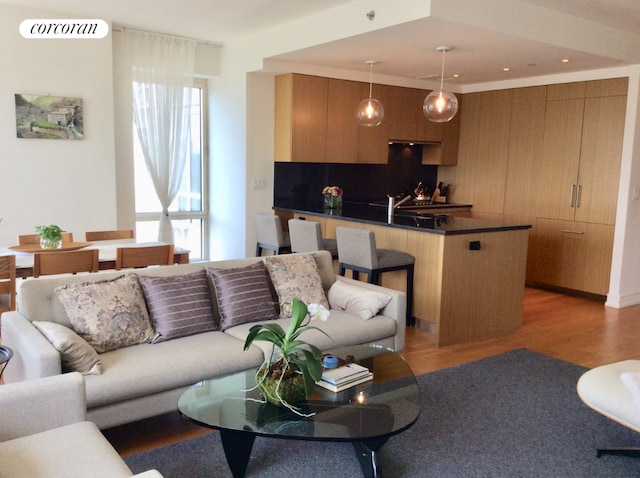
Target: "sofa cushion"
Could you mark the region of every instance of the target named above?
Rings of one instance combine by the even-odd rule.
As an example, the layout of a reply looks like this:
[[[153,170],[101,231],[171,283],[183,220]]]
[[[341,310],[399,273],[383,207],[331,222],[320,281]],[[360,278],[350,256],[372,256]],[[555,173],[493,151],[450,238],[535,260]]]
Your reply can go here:
[[[312,344],[325,351],[336,347],[372,343],[386,344],[388,338],[395,334],[398,321],[388,316],[378,315],[368,320],[365,328],[361,318],[339,309],[331,309],[327,321],[317,320],[312,322],[313,326],[325,332],[327,335],[315,329],[310,329],[301,334],[300,339]],[[244,341],[252,324],[243,324],[229,329],[224,333]],[[266,356],[272,352],[273,343],[262,341],[256,341],[252,344],[261,348]],[[288,329],[291,319],[278,319],[275,323],[279,324],[284,330]]]
[[[215,330],[217,326],[214,320],[211,302],[209,285],[206,272],[202,270],[195,273],[163,277],[139,276],[139,280],[144,292],[145,297],[157,336],[153,342],[159,342],[203,332]]]
[[[220,330],[224,330],[235,325],[263,320],[271,320],[276,319],[278,315],[271,293],[268,276],[263,263],[259,262],[244,267],[225,269],[206,269],[212,278],[215,289],[220,317]]]
[[[73,329],[99,353],[105,352],[127,346],[153,341],[155,335],[146,306],[142,289],[135,274],[129,273],[112,280],[87,283],[69,284],[55,289],[56,294],[63,306]]]
[[[345,310],[351,314],[356,315],[365,320],[372,318],[383,308],[388,304],[391,299],[390,295],[383,292],[368,289],[347,283],[341,280],[337,280],[331,287],[327,293],[330,307]]]
[[[243,350],[244,340],[239,340],[219,331],[212,331],[159,343],[145,344],[123,348],[102,354],[103,371],[101,375],[86,376],[87,408],[91,409],[141,397],[189,386],[205,378],[216,377],[259,366],[263,360],[263,355],[260,349],[252,346],[247,351]]]
[[[102,371],[102,365],[99,357],[96,351],[83,339],[72,330],[66,326],[52,322],[42,321],[32,321],[33,324],[48,340],[60,353],[63,364],[68,371],[76,371],[86,375],[100,374]]]
[[[312,254],[291,256],[270,256],[265,258],[265,264],[280,301],[281,309],[280,318],[290,317],[291,313],[290,307],[285,307],[295,297],[307,304],[314,303],[322,305],[328,309],[329,305],[325,294],[316,260]]]

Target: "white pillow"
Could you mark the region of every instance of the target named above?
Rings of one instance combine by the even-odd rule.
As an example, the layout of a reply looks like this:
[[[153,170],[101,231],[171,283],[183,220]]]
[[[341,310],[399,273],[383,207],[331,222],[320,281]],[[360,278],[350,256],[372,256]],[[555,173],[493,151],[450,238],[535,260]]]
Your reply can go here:
[[[365,288],[350,284],[337,279],[328,292],[328,298],[331,308],[335,308],[344,310],[351,314],[356,315],[365,320],[372,318],[383,308],[389,303],[392,297],[386,293]]]

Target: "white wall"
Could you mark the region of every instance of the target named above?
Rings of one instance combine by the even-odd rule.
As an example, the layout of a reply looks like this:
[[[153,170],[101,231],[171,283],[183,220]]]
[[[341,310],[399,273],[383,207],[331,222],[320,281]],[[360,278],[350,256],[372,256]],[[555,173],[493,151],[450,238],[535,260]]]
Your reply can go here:
[[[53,223],[74,234],[75,239],[84,240],[84,231],[116,226],[115,191],[112,56],[111,38],[78,40],[39,40],[22,38],[18,30],[21,21],[30,18],[60,18],[53,13],[0,5],[0,43],[3,47],[0,56],[0,145],[0,217],[4,218],[0,225],[0,246],[16,245],[16,235],[33,233],[36,225]],[[15,93],[75,97],[83,99],[84,140],[21,139],[16,137],[14,97]]]

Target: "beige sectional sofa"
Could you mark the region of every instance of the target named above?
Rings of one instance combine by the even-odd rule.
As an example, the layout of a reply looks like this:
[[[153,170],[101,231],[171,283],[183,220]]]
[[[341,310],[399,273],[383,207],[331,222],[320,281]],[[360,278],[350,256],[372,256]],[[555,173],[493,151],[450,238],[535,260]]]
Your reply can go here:
[[[141,343],[117,348],[97,354],[102,373],[85,375],[87,418],[102,429],[176,410],[177,399],[184,390],[197,381],[259,366],[265,358],[266,348],[259,343],[243,351],[244,341],[250,327],[260,322],[235,323],[231,319],[235,304],[227,301],[227,293],[212,280],[212,271],[228,279],[237,271],[258,267],[257,262],[264,261],[274,304],[282,297],[282,269],[274,276],[273,265],[309,263],[310,257],[315,265],[322,296],[331,298],[331,314],[326,322],[317,321],[313,324],[325,331],[331,338],[312,330],[303,338],[324,350],[339,346],[374,343],[400,350],[404,347],[406,298],[404,293],[334,275],[331,253],[320,251],[312,254],[298,254],[198,263],[122,271],[105,271],[101,273],[43,277],[21,281],[18,294],[18,311],[2,314],[2,342],[14,350],[14,356],[3,376],[6,383],[30,380],[63,373],[69,366],[68,360],[63,361],[60,345],[56,348],[35,325],[52,322],[66,326],[65,330],[75,328],[69,318],[77,315],[82,321],[84,310],[81,302],[63,305],[59,295],[60,288],[72,288],[106,284],[122,280],[123,274],[135,274],[141,283],[142,277],[165,278],[172,281],[205,270],[209,279],[213,316],[217,329],[151,343]],[[293,283],[305,287],[312,274],[294,277]],[[289,319],[276,317],[285,329]],[[255,313],[250,320],[261,319],[260,313]],[[372,305],[382,297],[384,301]]]

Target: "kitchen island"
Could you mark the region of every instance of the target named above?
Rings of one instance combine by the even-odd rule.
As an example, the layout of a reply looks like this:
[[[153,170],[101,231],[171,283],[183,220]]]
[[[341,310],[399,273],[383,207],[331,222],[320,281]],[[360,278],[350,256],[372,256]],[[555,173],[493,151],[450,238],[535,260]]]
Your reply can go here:
[[[528,236],[530,225],[500,216],[482,216],[469,213],[469,207],[461,207],[458,213],[442,206],[421,209],[420,211],[398,210],[389,218],[387,208],[366,204],[345,202],[341,210],[327,210],[312,207],[302,208],[274,207],[276,213],[281,216],[284,225],[290,217],[304,218],[320,222],[325,237],[335,238],[335,228],[340,225],[365,228],[375,231],[377,247],[400,250],[412,254],[415,258],[413,310],[417,327],[434,333],[436,346],[441,346],[493,337],[518,329],[522,324]],[[404,291],[405,277],[403,271],[381,274],[382,285]]]

